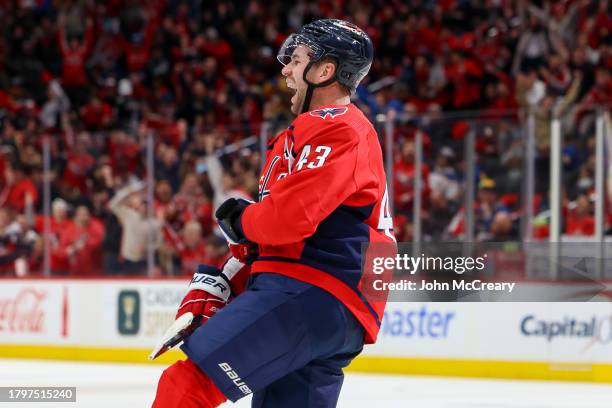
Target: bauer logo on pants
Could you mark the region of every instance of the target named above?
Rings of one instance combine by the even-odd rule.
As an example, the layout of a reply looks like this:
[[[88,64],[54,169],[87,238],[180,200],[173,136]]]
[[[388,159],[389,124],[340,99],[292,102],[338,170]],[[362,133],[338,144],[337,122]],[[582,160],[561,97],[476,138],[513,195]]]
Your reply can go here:
[[[228,363],[224,362],[225,363],[219,363],[218,365],[226,374],[239,389],[245,395],[251,394],[253,392],[251,390],[238,375],[232,368]]]
[[[140,296],[138,292],[134,290],[124,290],[119,293],[118,300],[118,314],[117,318],[118,324],[118,330],[121,335],[133,335],[137,334],[140,328]]]

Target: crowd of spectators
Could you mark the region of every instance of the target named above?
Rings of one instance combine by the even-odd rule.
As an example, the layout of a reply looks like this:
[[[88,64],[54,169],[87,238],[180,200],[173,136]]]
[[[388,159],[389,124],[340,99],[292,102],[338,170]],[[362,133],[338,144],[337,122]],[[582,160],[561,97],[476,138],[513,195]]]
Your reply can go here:
[[[375,43],[376,56],[370,72],[353,99],[375,121],[383,114],[395,123],[393,181],[396,233],[400,241],[412,239],[415,132],[421,130],[424,143],[422,218],[426,239],[458,239],[463,235],[464,141],[468,132],[475,132],[477,162],[476,233],[480,240],[518,239],[526,119],[532,116],[537,153],[536,213],[546,212],[551,117],[562,119],[565,142],[563,154],[565,233],[581,235],[593,234],[594,119],[597,106],[608,110],[612,101],[612,4],[605,0],[528,1],[524,0],[296,1],[108,0],[46,0],[38,1],[0,1],[0,240],[0,274],[39,274],[47,262],[55,274],[144,274],[148,259],[154,259],[156,273],[170,275],[191,274],[197,262],[221,263],[227,246],[216,233],[212,215],[218,204],[229,196],[256,197],[260,164],[259,143],[246,143],[250,136],[277,132],[290,122],[289,94],[274,55],[288,34],[312,19],[326,17],[347,18],[366,30]],[[147,174],[147,143],[152,143],[154,175]],[[49,184],[50,217],[44,217],[44,184]],[[44,146],[49,146],[50,172],[43,175]],[[547,236],[545,217],[539,217],[538,237]],[[43,258],[45,244],[50,248],[50,259]]]

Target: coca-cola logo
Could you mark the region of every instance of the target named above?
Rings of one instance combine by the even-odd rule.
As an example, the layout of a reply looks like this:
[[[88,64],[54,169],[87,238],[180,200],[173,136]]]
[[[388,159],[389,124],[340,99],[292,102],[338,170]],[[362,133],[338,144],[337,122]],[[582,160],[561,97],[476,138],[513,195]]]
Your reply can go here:
[[[0,332],[41,333],[44,329],[45,314],[42,305],[47,296],[47,291],[38,291],[32,288],[21,289],[14,298],[4,299],[0,298]]]

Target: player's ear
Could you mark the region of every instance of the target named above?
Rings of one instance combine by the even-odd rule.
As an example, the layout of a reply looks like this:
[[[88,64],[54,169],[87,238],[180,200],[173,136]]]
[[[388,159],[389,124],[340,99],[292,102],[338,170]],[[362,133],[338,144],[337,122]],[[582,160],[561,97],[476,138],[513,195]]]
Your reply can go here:
[[[331,61],[325,61],[320,64],[319,71],[319,82],[323,82],[328,80],[334,76],[335,75],[336,67],[335,63]]]

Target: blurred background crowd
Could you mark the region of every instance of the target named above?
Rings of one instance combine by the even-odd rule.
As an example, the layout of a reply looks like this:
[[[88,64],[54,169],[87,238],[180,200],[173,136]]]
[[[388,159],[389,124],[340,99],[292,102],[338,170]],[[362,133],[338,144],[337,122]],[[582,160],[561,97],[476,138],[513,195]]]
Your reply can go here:
[[[421,219],[425,240],[460,240],[464,231],[464,141],[468,132],[476,132],[477,186],[475,205],[477,239],[495,241],[520,239],[521,193],[523,182],[525,125],[531,116],[536,148],[535,237],[546,239],[550,156],[550,118],[560,117],[563,131],[563,228],[566,235],[588,236],[594,233],[593,203],[595,115],[612,104],[612,3],[605,0],[525,0],[295,1],[110,0],[102,2],[87,0],[0,0],[0,275],[40,274],[45,243],[51,247],[50,268],[54,274],[140,274],[146,272],[147,256],[154,256],[157,275],[190,275],[197,263],[221,263],[226,253],[225,243],[216,233],[212,215],[218,204],[229,196],[257,197],[258,172],[262,163],[258,138],[281,130],[291,122],[289,96],[275,55],[286,36],[314,18],[335,17],[350,20],[367,31],[375,43],[376,56],[370,73],[353,98],[384,134],[385,121],[393,121],[393,182],[396,235],[402,241],[412,240],[415,132],[422,131],[424,151]],[[146,171],[147,140],[152,140],[154,178]],[[49,183],[50,217],[44,217],[43,184]],[[43,178],[44,144],[49,146],[50,172]],[[45,228],[52,233],[43,240]]]

